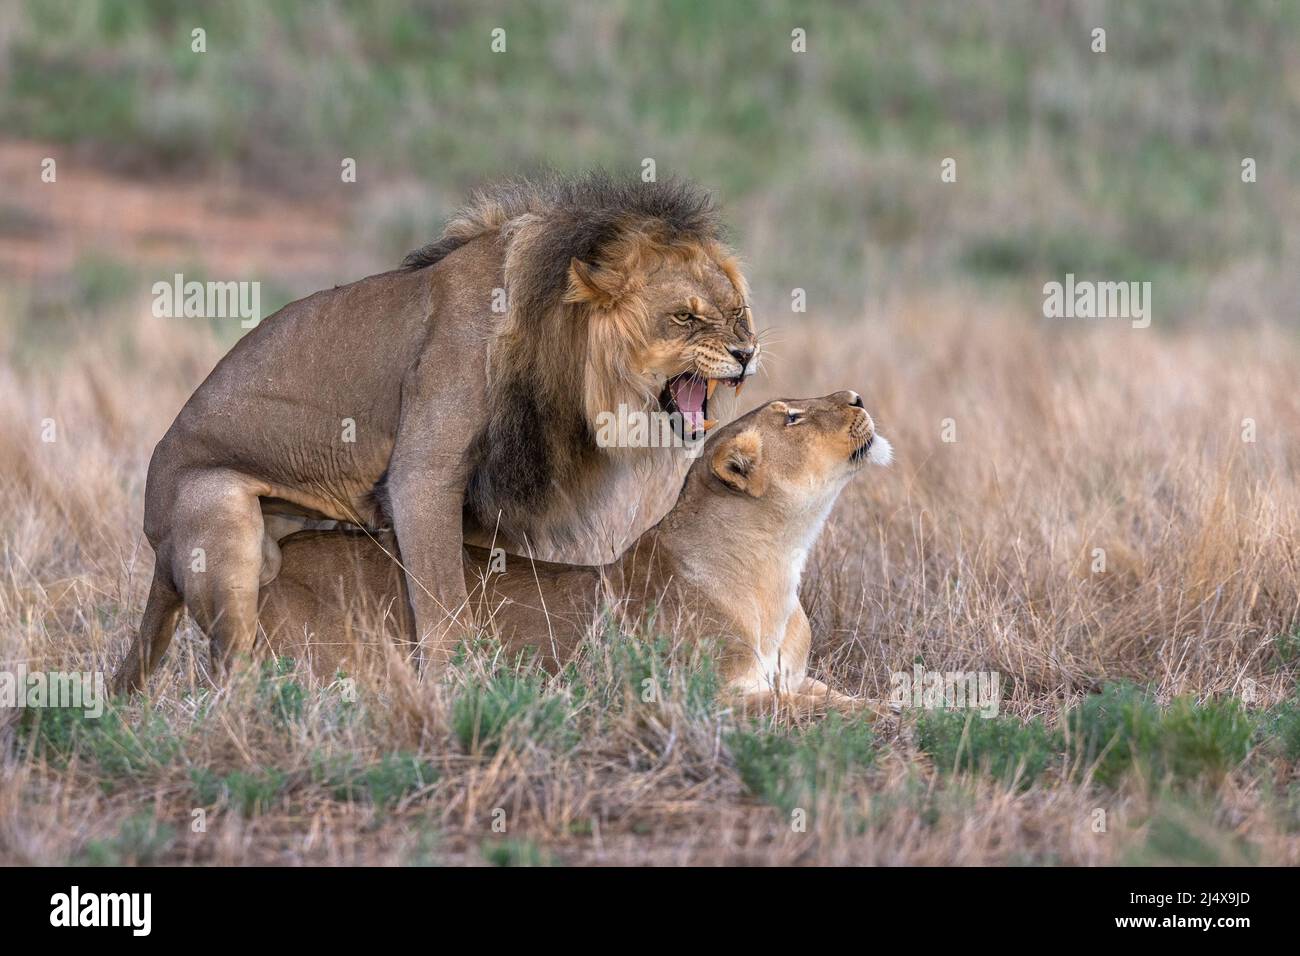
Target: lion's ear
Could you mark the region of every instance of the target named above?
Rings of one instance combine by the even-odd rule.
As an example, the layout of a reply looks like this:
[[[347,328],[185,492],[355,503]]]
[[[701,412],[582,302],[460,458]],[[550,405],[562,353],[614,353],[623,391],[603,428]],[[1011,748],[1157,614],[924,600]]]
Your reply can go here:
[[[758,432],[751,429],[725,438],[714,451],[711,460],[711,470],[716,477],[734,491],[761,498],[767,488],[766,473],[762,468],[762,440]]]
[[[592,304],[600,308],[610,308],[617,302],[623,286],[622,278],[611,270],[590,265],[575,257],[570,261],[565,302],[573,304],[582,303]]]

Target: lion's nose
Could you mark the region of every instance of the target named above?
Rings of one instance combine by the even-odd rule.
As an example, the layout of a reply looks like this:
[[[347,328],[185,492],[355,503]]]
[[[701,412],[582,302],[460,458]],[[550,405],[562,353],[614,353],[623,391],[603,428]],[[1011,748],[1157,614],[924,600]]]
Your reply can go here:
[[[741,366],[743,370],[748,367],[748,363],[755,353],[755,349],[751,347],[730,347],[729,352]]]
[[[856,391],[850,390],[845,390],[838,395],[849,407],[864,408],[864,403],[862,398]]]

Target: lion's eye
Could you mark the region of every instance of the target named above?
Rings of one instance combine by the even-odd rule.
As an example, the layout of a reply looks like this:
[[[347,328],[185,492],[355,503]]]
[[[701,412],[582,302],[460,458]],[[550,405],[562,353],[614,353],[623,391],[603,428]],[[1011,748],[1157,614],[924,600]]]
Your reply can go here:
[[[747,306],[740,306],[732,312],[731,317],[734,320],[738,320],[744,317],[747,310]]]
[[[690,312],[683,311],[671,315],[671,320],[680,325],[689,325],[696,317]]]
[[[803,412],[792,410],[787,412],[786,417],[786,424],[787,426],[799,423],[802,419]]]

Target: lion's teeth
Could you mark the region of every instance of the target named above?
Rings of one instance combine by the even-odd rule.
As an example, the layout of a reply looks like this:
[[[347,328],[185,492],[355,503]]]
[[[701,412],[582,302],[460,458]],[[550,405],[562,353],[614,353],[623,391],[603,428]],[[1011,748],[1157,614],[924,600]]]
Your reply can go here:
[[[718,424],[717,420],[704,420],[701,425],[701,428],[704,432],[709,430]]]
[[[706,399],[711,399],[718,383],[718,379],[709,379],[706,388]]]
[[[738,397],[746,382],[744,378],[737,379],[735,386],[734,387],[735,396]]]

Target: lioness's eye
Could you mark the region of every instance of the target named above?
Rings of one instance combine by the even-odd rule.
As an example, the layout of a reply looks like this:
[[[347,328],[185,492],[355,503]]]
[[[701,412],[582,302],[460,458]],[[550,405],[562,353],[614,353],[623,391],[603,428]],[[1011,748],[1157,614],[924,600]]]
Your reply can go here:
[[[682,325],[689,325],[694,318],[693,314],[689,312],[679,312],[671,315],[671,319],[676,323]]]
[[[802,413],[797,411],[788,411],[786,417],[786,425],[793,425],[798,423],[802,417]]]

